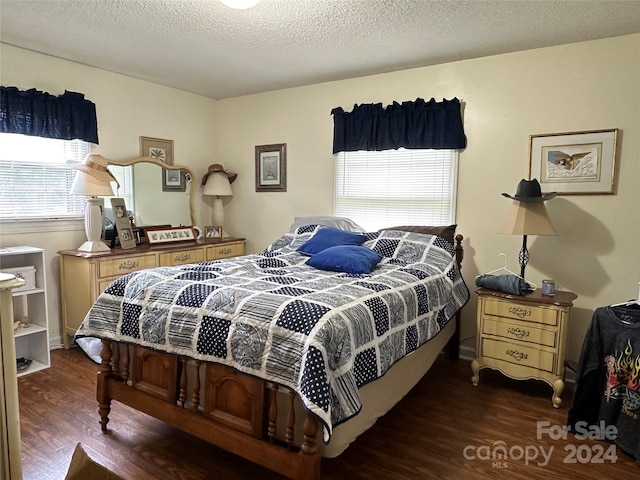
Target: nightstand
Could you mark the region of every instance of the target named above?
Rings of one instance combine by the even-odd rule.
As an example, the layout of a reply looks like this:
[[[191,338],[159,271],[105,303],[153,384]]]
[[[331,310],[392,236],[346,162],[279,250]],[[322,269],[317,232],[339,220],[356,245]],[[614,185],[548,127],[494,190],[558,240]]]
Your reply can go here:
[[[553,387],[552,406],[558,408],[562,402],[560,396],[564,389],[563,373],[566,350],[566,344],[571,308],[577,295],[567,291],[556,291],[554,296],[542,295],[540,289],[522,296],[481,288],[476,291],[478,297],[476,355],[471,364],[473,375],[471,381],[474,386],[478,386],[480,369],[491,368],[499,371],[507,377],[518,380],[535,379],[544,381]]]

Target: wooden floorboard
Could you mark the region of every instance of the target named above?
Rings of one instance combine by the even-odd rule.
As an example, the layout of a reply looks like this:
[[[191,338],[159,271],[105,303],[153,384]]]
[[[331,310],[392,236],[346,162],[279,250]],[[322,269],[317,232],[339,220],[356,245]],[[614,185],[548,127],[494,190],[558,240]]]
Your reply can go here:
[[[581,449],[583,455],[593,455],[601,447],[608,448],[610,443],[577,439],[569,434],[566,439],[537,438],[536,423],[547,420],[552,426],[564,425],[572,391],[564,391],[561,409],[551,408],[551,387],[539,381],[513,381],[491,370],[481,370],[479,387],[471,386],[469,361],[450,362],[441,356],[431,370],[399,404],[336,459],[322,459],[322,480],[380,480],[455,479],[474,480],[497,478],[547,480],[577,478],[582,480],[640,478],[640,464],[617,448],[617,460],[600,463],[567,463],[571,449]],[[105,435],[100,431],[95,394],[95,373],[98,367],[77,349],[52,351],[52,368],[21,377],[19,385],[24,480],[63,480],[76,443],[81,442],[90,456],[127,479],[138,480],[164,479],[191,480],[220,479],[247,480],[280,480],[280,476],[205,443],[161,422],[114,402],[109,425],[111,432]],[[512,454],[501,462],[476,458],[483,450],[491,452],[496,445],[504,445]],[[539,456],[531,460],[511,458],[526,450]],[[539,451],[552,452],[546,465]]]

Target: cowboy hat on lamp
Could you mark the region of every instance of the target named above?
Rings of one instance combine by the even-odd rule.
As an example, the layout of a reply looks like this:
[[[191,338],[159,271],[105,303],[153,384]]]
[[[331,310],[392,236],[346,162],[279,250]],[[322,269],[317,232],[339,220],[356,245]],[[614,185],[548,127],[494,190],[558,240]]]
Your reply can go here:
[[[542,196],[541,187],[537,179],[529,180],[522,179],[517,186],[516,194],[512,196],[506,193],[502,193],[503,196],[522,202],[541,202],[552,199],[557,196],[557,192],[552,192]]]

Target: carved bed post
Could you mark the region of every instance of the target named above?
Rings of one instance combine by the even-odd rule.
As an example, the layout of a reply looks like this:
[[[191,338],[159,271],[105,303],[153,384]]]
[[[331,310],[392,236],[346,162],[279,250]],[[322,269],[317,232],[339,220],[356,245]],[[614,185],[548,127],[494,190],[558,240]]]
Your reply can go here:
[[[318,422],[316,418],[311,413],[307,412],[304,420],[303,427],[303,441],[301,447],[301,452],[304,454],[316,454],[317,452],[316,437],[318,429]]]
[[[456,329],[454,334],[448,343],[447,347],[449,360],[457,360],[459,357],[460,339],[461,317],[461,309],[455,313]],[[455,236],[455,250],[456,262],[459,270],[461,271],[464,252],[462,245],[463,237],[460,233]]]
[[[113,375],[111,364],[112,351],[111,348],[111,341],[102,339],[101,362],[97,376],[97,400],[99,404],[99,409],[101,429],[103,432],[107,432],[107,425],[109,421],[108,416],[110,412],[111,399],[108,394],[108,381]]]

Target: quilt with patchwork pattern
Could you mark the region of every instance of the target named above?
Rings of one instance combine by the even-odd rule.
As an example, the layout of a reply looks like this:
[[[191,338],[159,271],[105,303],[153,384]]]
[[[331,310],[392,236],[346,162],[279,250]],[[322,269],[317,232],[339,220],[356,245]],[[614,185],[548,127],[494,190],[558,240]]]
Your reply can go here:
[[[469,299],[469,292],[457,268],[453,246],[440,237],[390,230],[365,234],[367,239],[363,245],[380,253],[384,258],[370,274],[350,274],[325,271],[304,265],[308,257],[295,250],[323,226],[310,225],[284,235],[261,253],[228,259],[169,267],[159,267],[131,273],[116,280],[100,295],[77,332],[77,337],[88,336],[127,342],[200,360],[221,363],[291,389],[297,393],[305,407],[316,415],[324,426],[324,441],[329,441],[332,429],[361,410],[358,388],[384,375],[394,363],[435,336]]]

